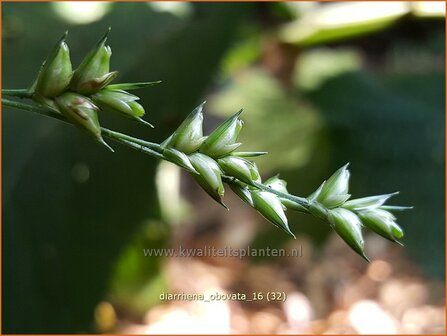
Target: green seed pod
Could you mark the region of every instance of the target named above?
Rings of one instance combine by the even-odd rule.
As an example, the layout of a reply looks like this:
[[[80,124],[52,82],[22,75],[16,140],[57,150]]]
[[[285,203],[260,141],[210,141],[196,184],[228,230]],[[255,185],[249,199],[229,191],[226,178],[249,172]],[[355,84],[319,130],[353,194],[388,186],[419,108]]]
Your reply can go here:
[[[221,177],[221,171],[216,161],[209,157],[203,154],[199,153],[192,153],[189,157],[191,164],[200,175],[194,174],[192,175],[202,188],[214,199],[223,206],[228,209],[226,205],[223,203],[222,198],[224,195],[224,188],[223,183]]]
[[[309,212],[308,209],[298,203],[297,203],[285,198],[280,198],[282,204],[288,209],[300,212],[307,213]]]
[[[287,186],[287,182],[284,180],[279,178],[279,175],[276,175],[268,179],[263,184],[277,191],[285,193],[288,193]]]
[[[191,163],[188,157],[185,153],[179,151],[173,148],[165,148],[163,151],[163,156],[169,161],[174,163],[190,172],[194,174],[199,174],[194,168]]]
[[[364,225],[373,231],[386,238],[392,241],[399,243],[396,239],[399,239],[403,237],[403,232],[401,228],[395,223],[395,218],[392,214],[387,211],[380,209],[372,209],[359,212],[359,217]]]
[[[309,202],[316,201],[319,195],[320,195],[323,188],[326,183],[326,181],[324,181],[312,194],[307,197],[307,198]]]
[[[248,184],[249,184],[253,181],[260,181],[260,175],[256,166],[255,163],[249,161],[243,158],[232,156],[227,156],[217,160],[218,164],[227,175],[232,176]]]
[[[395,221],[391,222],[392,229],[391,231],[394,237],[396,237],[398,239],[402,238],[404,235],[404,233],[402,229]]]
[[[242,185],[242,183],[232,182],[228,183],[233,192],[238,196],[246,203],[253,207],[254,206],[250,190],[249,191],[248,187]]]
[[[350,197],[352,195],[348,194],[342,194],[340,195],[332,195],[328,197],[324,200],[323,199],[322,204],[329,209],[335,208],[340,206],[344,204]]]
[[[398,194],[400,192],[396,192],[394,193],[386,194],[367,197],[356,199],[350,200],[343,204],[343,208],[349,209],[350,210],[359,211],[369,209],[374,209],[380,207],[391,197]]]
[[[341,208],[337,208],[328,211],[328,220],[331,225],[341,238],[356,252],[369,262],[370,262],[364,253],[364,242],[361,229],[361,222],[356,214],[346,209]]]
[[[239,119],[239,115],[243,112],[241,110],[235,114],[224,122],[213,131],[207,138],[203,143],[200,148],[200,152],[214,158],[219,158],[229,154],[241,145],[241,143],[236,143],[237,138],[242,128],[243,122]]]
[[[74,73],[69,87],[74,91],[86,95],[90,95],[97,92],[109,84],[118,75],[117,71],[110,72],[110,58],[112,54],[110,47],[105,45],[105,44],[109,30],[104,36],[87,55]]]
[[[347,164],[341,168],[334,173],[327,181],[320,186],[316,193],[312,194],[309,198],[315,199],[324,206],[328,208],[335,208],[341,205],[349,199],[350,195],[348,194],[349,184],[349,180],[350,174],[347,168],[349,164]]]
[[[32,97],[32,99],[36,102],[49,108],[56,112],[61,113],[55,102],[53,98],[47,98],[34,93]]]
[[[153,127],[152,125],[141,118],[141,117],[145,115],[145,110],[139,103],[135,102],[140,99],[139,97],[122,90],[114,90],[104,89],[91,96],[91,98],[95,104],[105,111],[115,112],[127,118],[133,119]]]
[[[281,202],[277,196],[269,192],[263,191],[252,191],[251,193],[254,207],[261,215],[273,224],[295,238],[295,235],[291,232],[289,227],[287,218],[285,214],[283,206]]]
[[[270,178],[264,182],[264,185],[273,189],[279,192],[286,193],[288,193],[287,186],[287,182],[284,180],[279,178],[279,174]],[[301,205],[286,198],[280,197],[279,198],[280,200],[283,205],[288,209],[296,211],[303,212],[307,213],[308,211],[306,208]]]
[[[37,78],[31,89],[35,95],[47,98],[52,98],[57,96],[64,92],[68,87],[73,74],[72,70],[72,66],[70,58],[69,49],[65,41],[67,33],[65,33],[63,37],[59,40],[51,54],[41,67]]]
[[[102,144],[112,151],[114,150],[103,140],[101,133],[101,128],[98,119],[97,113],[99,109],[91,100],[81,95],[74,93],[65,93],[56,98],[55,97],[55,102],[62,114],[71,122],[83,130],[98,142]]]
[[[161,145],[163,147],[172,147],[178,150],[187,154],[193,153],[198,149],[205,139],[203,136],[203,107],[205,103],[204,101],[203,103],[194,109],[182,123],[174,133],[164,141]]]
[[[279,174],[270,178],[264,182],[264,185],[282,193],[288,193],[287,186],[287,182],[284,180],[279,178]],[[307,209],[301,205],[286,198],[280,197],[279,198],[280,200],[283,205],[288,209],[301,212],[308,213]]]

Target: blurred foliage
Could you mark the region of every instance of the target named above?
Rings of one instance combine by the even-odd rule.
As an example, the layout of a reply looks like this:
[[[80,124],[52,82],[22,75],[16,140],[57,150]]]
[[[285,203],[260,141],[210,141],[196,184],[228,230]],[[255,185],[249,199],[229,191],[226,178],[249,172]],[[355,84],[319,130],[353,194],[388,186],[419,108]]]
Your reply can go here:
[[[287,94],[278,81],[267,73],[259,69],[251,69],[239,74],[237,78],[225,88],[220,91],[219,95],[211,102],[210,107],[214,114],[224,117],[229,117],[234,112],[234,106],[244,106],[243,119],[249,121],[245,123],[239,139],[244,144],[241,150],[256,150],[267,151],[269,155],[255,159],[261,171],[268,171],[274,173],[280,168],[293,169],[303,166],[307,164],[316,140],[321,123],[318,119],[318,115],[303,101]]]
[[[140,316],[154,304],[159,302],[159,293],[166,289],[166,285],[161,270],[164,259],[160,257],[148,257],[142,258],[143,250],[149,247],[154,248],[162,248],[166,246],[165,242],[169,238],[170,230],[166,223],[155,221],[150,221],[144,225],[142,230],[137,231],[134,239],[130,241],[126,249],[116,263],[117,266],[115,272],[111,278],[110,295],[110,300],[121,309],[126,309],[127,312],[136,316]]]
[[[435,15],[419,5],[395,5],[403,9],[383,20],[347,25],[320,29],[318,18],[334,6],[320,3],[252,4],[190,3],[178,12],[161,11],[144,3],[113,3],[103,19],[86,25],[74,25],[57,16],[51,3],[8,3],[3,5],[3,87],[22,88],[30,85],[40,65],[59,36],[68,29],[73,64],[77,64],[108,26],[113,26],[109,41],[113,51],[112,69],[120,70],[120,82],[162,80],[163,84],[138,92],[148,113],[147,120],[156,125],[154,131],[109,115],[101,115],[101,122],[111,128],[156,141],[164,140],[196,104],[208,98],[205,125],[208,130],[243,106],[245,124],[241,136],[244,150],[268,150],[270,155],[256,159],[265,179],[279,171],[293,194],[306,196],[336,169],[351,161],[353,195],[360,196],[401,190],[395,202],[415,206],[414,210],[398,216],[406,233],[405,250],[431,275],[444,276],[444,216],[445,34],[443,21],[426,19]],[[158,294],[167,287],[163,272],[164,258],[144,258],[142,248],[174,245],[183,228],[170,226],[161,219],[154,180],[156,161],[115,144],[116,153],[112,155],[67,125],[19,111],[6,109],[3,114],[3,331],[7,333],[62,333],[95,331],[93,323],[95,307],[101,300],[110,300],[118,311],[123,310],[137,319],[158,301]],[[292,232],[310,236],[317,246],[325,243],[330,227],[309,216],[288,212]],[[266,223],[264,229],[256,232],[250,247],[283,247],[288,236]],[[217,220],[205,226],[217,235]],[[303,24],[313,32],[303,40]],[[288,32],[287,44],[283,41],[285,28]],[[102,308],[109,315],[109,306],[103,303]],[[188,196],[195,196],[189,185]]]
[[[297,44],[301,46],[307,46],[343,40],[372,33],[386,29],[395,24],[405,16],[412,15],[419,17],[436,17],[445,15],[445,6],[436,4],[432,2],[427,5],[422,2],[402,2],[397,1],[381,5],[374,2],[351,2],[327,4],[321,3],[309,3],[301,4],[298,2],[288,4],[289,8],[297,14],[298,19],[286,25],[281,29],[280,36],[285,42]]]
[[[117,146],[115,155],[108,153],[75,130],[55,121],[14,110],[5,109],[3,115],[3,289],[3,331],[7,333],[63,333],[92,331],[93,308],[106,293],[108,283],[117,259],[147,218],[157,218],[158,210],[153,179],[156,162],[148,157]],[[154,12],[145,3],[113,4],[110,11],[102,20],[86,26],[72,27],[54,14],[51,3],[10,3],[3,6],[4,88],[27,87],[32,81],[40,65],[56,40],[67,28],[70,32],[69,43],[74,64],[76,65],[109,25],[114,28],[109,41],[113,50],[112,67],[120,70],[122,81],[163,79],[164,84],[142,93],[142,103],[149,107],[149,119],[158,127],[155,131],[114,118],[102,118],[109,127],[142,136],[161,139],[198,101],[211,78],[239,22],[243,17],[248,5],[195,4],[195,20],[179,18],[167,13]],[[125,279],[122,270],[117,270],[119,278],[132,284],[132,275],[147,280],[158,277],[156,262],[153,266],[129,268]],[[167,235],[161,235],[155,243],[159,246],[165,245]],[[132,263],[132,256],[127,252],[126,264]],[[134,251],[142,253],[137,244]],[[75,178],[81,170],[81,178]]]
[[[303,90],[318,89],[324,82],[330,78],[349,71],[359,70],[362,66],[362,59],[356,50],[346,48],[334,49],[320,47],[311,50],[301,55],[297,61],[296,68],[293,79],[296,86]]]

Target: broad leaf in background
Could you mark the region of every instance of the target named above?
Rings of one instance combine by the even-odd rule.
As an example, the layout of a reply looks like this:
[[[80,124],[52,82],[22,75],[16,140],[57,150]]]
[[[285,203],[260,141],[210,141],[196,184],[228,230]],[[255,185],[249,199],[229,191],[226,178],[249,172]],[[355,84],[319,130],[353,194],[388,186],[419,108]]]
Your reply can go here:
[[[301,46],[308,46],[318,44],[330,43],[336,41],[344,41],[348,39],[384,30],[395,24],[406,15],[413,15],[417,17],[440,17],[445,16],[445,7],[442,3],[433,1],[407,2],[400,1],[380,2],[351,2],[327,4],[321,3],[306,3],[292,2],[285,5],[294,12],[296,12],[298,19],[293,22],[285,24],[280,30],[280,37],[283,41]]]

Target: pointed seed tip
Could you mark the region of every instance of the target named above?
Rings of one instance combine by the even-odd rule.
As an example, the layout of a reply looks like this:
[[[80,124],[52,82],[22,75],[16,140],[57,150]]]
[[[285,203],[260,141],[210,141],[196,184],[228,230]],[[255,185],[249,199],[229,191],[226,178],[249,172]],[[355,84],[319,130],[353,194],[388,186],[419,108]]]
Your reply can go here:
[[[234,116],[238,116],[243,112],[243,108],[241,109],[237,112],[236,112]]]
[[[110,26],[106,31],[102,38],[98,41],[98,45],[104,44],[106,42],[109,32],[110,34],[111,28]]]
[[[405,245],[401,242],[397,240],[392,241],[400,246],[404,247]]]
[[[140,117],[135,118],[140,122],[150,127],[151,128],[155,128],[154,125],[153,125]]]
[[[361,256],[369,263],[371,263],[371,260],[367,257],[365,253],[362,253]]]
[[[99,142],[103,145],[113,153],[116,151],[110,146],[110,145],[106,143],[102,137],[99,140]]]
[[[66,38],[68,34],[68,30],[66,30],[61,37],[57,43],[56,46],[60,46],[63,42],[64,43]],[[45,65],[45,60],[44,63]]]

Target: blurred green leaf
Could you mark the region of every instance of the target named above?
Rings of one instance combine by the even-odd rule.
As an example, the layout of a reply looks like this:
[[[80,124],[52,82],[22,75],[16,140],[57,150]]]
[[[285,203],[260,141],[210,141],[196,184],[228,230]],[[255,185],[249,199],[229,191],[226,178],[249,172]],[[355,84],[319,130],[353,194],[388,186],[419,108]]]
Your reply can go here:
[[[408,4],[404,2],[391,2],[387,3],[367,2],[347,2],[345,3],[336,3],[312,7],[294,22],[285,25],[280,31],[280,38],[285,42],[297,44],[304,46],[341,40],[382,30],[394,23],[410,11]]]
[[[321,124],[313,110],[310,106],[284,91],[280,83],[259,68],[246,71],[237,77],[235,81],[230,83],[222,92],[211,101],[209,110],[222,117],[231,115],[236,107],[244,108],[241,119],[251,121],[244,124],[239,138],[243,145],[240,151],[266,151],[270,154],[255,159],[262,170],[273,171],[284,169],[296,168],[305,165],[308,161],[314,146],[315,137]]]

